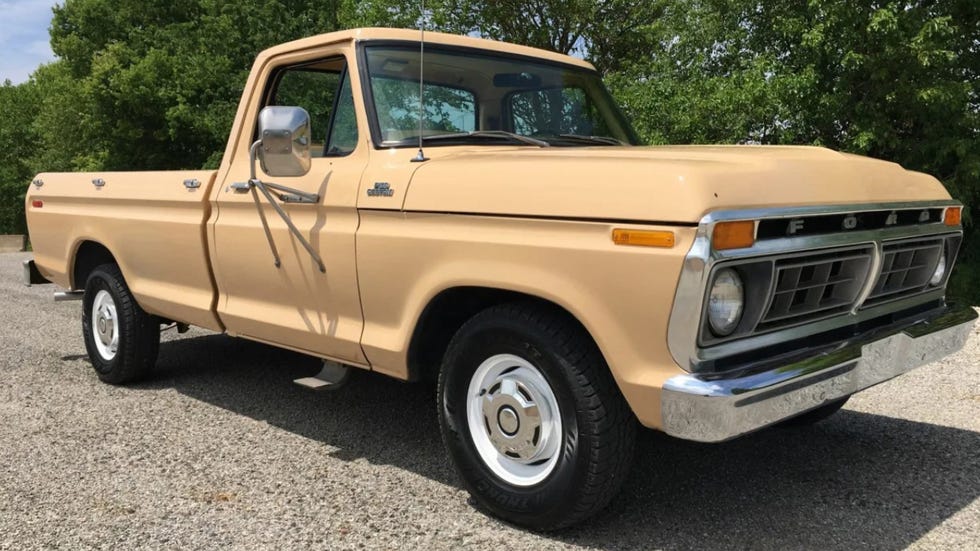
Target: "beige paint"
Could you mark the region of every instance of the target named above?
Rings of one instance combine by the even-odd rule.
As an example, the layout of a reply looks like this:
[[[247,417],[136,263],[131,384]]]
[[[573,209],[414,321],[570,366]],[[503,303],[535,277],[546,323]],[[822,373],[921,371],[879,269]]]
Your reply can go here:
[[[203,224],[210,212],[207,197],[214,173],[210,171],[172,172],[41,174],[36,177],[44,182],[41,188],[29,187],[26,202],[27,219],[35,260],[41,273],[64,288],[83,289],[85,282],[71,280],[75,254],[83,242],[90,241],[103,245],[113,253],[131,289],[142,307],[152,313],[215,330],[222,330],[213,310],[214,292],[210,274]],[[185,179],[198,179],[201,183],[201,188],[190,190],[183,185]],[[32,200],[43,200],[43,208],[33,208]],[[99,189],[91,181],[99,178],[106,183]]]
[[[408,210],[521,214],[526,215],[654,221],[697,222],[708,211],[720,209],[779,206],[828,205],[842,203],[899,202],[950,198],[943,186],[932,177],[908,172],[896,164],[809,147],[717,146],[673,146],[669,147],[513,148],[509,151],[457,151],[444,160],[425,164],[418,172],[404,207]]]
[[[276,268],[252,193],[233,192],[229,185],[248,180],[250,167],[248,151],[261,105],[261,93],[274,67],[339,56],[353,64],[353,50],[349,42],[330,46],[316,46],[309,51],[284,53],[274,56],[260,56],[254,67],[243,103],[247,107],[233,130],[239,136],[232,142],[238,144],[224,161],[211,196],[214,213],[208,225],[208,235],[214,251],[222,251],[211,257],[219,296],[217,312],[230,333],[361,366],[367,366],[359,342],[363,325],[356,277],[354,239],[358,224],[356,201],[360,177],[369,160],[368,134],[362,131],[360,143],[353,153],[344,157],[314,158],[310,173],[301,177],[269,177],[258,168],[258,178],[320,195],[320,204],[288,204],[283,206],[294,223],[318,251],[326,266],[326,273],[321,273],[310,255],[289,233],[285,223],[260,195],[260,202],[283,263]],[[359,127],[366,125],[359,112]],[[314,128],[315,136],[326,130]]]
[[[675,288],[684,254],[693,242],[694,229],[585,222],[393,212],[363,212],[358,237],[358,266],[366,324],[362,345],[374,369],[404,379],[407,348],[414,325],[428,301],[443,290],[461,286],[481,286],[511,290],[544,298],[564,307],[587,327],[609,362],[624,394],[644,421],[652,425],[659,423],[659,382],[681,371],[669,357],[665,335]],[[610,237],[613,227],[649,227],[676,231],[678,244],[672,249],[615,246]]]
[[[416,322],[429,300],[443,290],[459,286],[485,286],[531,294],[560,304],[580,321],[596,340],[632,409],[646,426],[660,426],[660,387],[665,379],[681,372],[666,348],[667,323],[682,262],[693,241],[696,221],[714,209],[934,200],[950,197],[936,179],[884,162],[806,147],[629,147],[561,148],[452,146],[428,148],[426,163],[411,163],[416,149],[376,150],[371,144],[358,71],[351,72],[360,136],[358,148],[348,157],[315,159],[310,174],[297,178],[261,178],[322,195],[319,205],[286,205],[292,219],[320,253],[328,269],[322,274],[270,207],[262,205],[284,263],[276,269],[251,194],[235,193],[228,185],[248,178],[248,154],[266,80],[275,67],[341,55],[353,66],[355,41],[382,39],[417,40],[416,31],[362,29],[307,38],[260,53],[246,87],[218,173],[42,174],[45,186],[28,191],[28,220],[39,268],[62,286],[79,286],[68,278],[78,244],[90,238],[113,251],[141,306],[160,315],[406,378],[408,345]],[[589,67],[584,61],[525,47],[427,32],[429,42],[509,52]],[[677,243],[670,249],[617,246],[610,240],[613,228],[643,228],[674,231]],[[390,184],[393,197],[367,197],[376,181]],[[199,191],[186,191],[181,182],[191,176],[206,182]],[[97,190],[89,180],[104,177],[108,185]],[[43,209],[29,208],[34,198],[45,200]]]

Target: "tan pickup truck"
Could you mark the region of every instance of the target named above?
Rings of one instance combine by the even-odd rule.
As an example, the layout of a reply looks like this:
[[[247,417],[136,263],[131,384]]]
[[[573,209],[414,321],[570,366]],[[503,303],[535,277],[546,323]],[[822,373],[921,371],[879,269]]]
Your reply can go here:
[[[960,207],[936,179],[884,162],[812,147],[642,147],[591,65],[578,59],[515,45],[428,32],[421,56],[418,31],[363,29],[315,36],[261,52],[247,82],[220,168],[216,171],[39,174],[25,197],[34,261],[24,265],[28,283],[51,281],[67,289],[56,296],[81,299],[85,346],[100,379],[123,384],[148,375],[157,357],[161,324],[194,325],[324,358],[324,372],[300,383],[310,386],[338,385],[353,366],[405,380],[438,381],[438,413],[446,446],[463,483],[487,511],[528,528],[555,529],[584,519],[610,502],[630,468],[637,424],[685,439],[717,443],[770,425],[811,423],[837,411],[850,395],[960,349],[976,318],[974,310],[945,302],[945,287],[961,241]]]

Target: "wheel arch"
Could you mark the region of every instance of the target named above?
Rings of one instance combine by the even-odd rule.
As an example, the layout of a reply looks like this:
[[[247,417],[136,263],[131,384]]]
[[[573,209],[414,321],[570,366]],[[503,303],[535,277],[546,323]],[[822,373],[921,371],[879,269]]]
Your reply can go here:
[[[472,285],[463,285],[443,289],[430,298],[418,317],[412,331],[407,353],[408,381],[435,381],[444,355],[452,338],[463,324],[479,312],[496,305],[517,302],[535,303],[542,308],[549,309],[574,323],[591,341],[602,356],[602,352],[590,331],[572,311],[555,301],[538,295],[509,289]]]
[[[76,244],[69,268],[70,284],[72,289],[82,289],[92,271],[100,265],[108,263],[119,264],[112,252],[100,242],[90,239],[82,239]]]

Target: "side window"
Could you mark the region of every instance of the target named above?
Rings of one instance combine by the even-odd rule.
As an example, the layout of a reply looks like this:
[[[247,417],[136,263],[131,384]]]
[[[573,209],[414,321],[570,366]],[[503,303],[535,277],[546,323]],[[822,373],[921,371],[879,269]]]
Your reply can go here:
[[[353,97],[343,58],[286,69],[279,74],[265,105],[302,107],[309,112],[311,119],[311,131],[313,138],[311,154],[314,158],[330,155],[344,155],[353,151],[357,142],[357,130]]]
[[[596,110],[583,89],[575,87],[566,87],[516,92],[509,96],[509,107],[513,132],[524,135],[557,136],[563,134],[573,134],[589,136],[596,135],[608,135],[609,131],[604,124],[604,119]]]
[[[397,141],[417,137],[419,122],[418,117],[419,85],[417,80],[405,80],[375,76],[370,79],[383,142]],[[475,97],[473,93],[467,90],[434,84],[425,83],[425,116],[424,127],[426,135],[472,131],[477,128],[477,114]]]

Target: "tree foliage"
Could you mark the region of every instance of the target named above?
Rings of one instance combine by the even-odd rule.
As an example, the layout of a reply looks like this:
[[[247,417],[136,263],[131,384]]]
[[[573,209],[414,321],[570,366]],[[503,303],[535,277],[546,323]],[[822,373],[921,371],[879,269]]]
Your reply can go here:
[[[26,188],[33,174],[28,161],[32,155],[36,140],[32,129],[34,109],[37,102],[37,88],[29,84],[14,86],[8,80],[0,88],[0,113],[4,114],[0,122],[0,233],[23,234],[25,230],[23,205]]]
[[[833,1],[829,0],[427,0],[427,23],[433,29],[512,41],[588,58],[601,70],[642,137],[649,143],[735,143],[814,144],[890,160],[938,176],[967,207],[967,241],[953,290],[980,304],[980,232],[974,230],[980,194],[980,4],[974,0]],[[416,27],[420,21],[419,0],[66,0],[56,8],[50,36],[57,61],[39,68],[28,83],[0,87],[0,193],[16,209],[33,171],[190,168],[217,165],[255,52],[282,41],[345,27],[362,26]],[[9,217],[0,219],[2,228],[21,227]]]
[[[49,149],[60,152],[60,159],[48,158],[44,168],[73,169],[155,169],[215,166],[219,162],[241,92],[256,52],[281,42],[338,28],[336,3],[307,0],[232,1],[226,0],[70,0],[55,8],[51,31],[52,47],[59,60],[35,73],[35,82],[47,92],[38,117],[42,142],[58,145]]]

